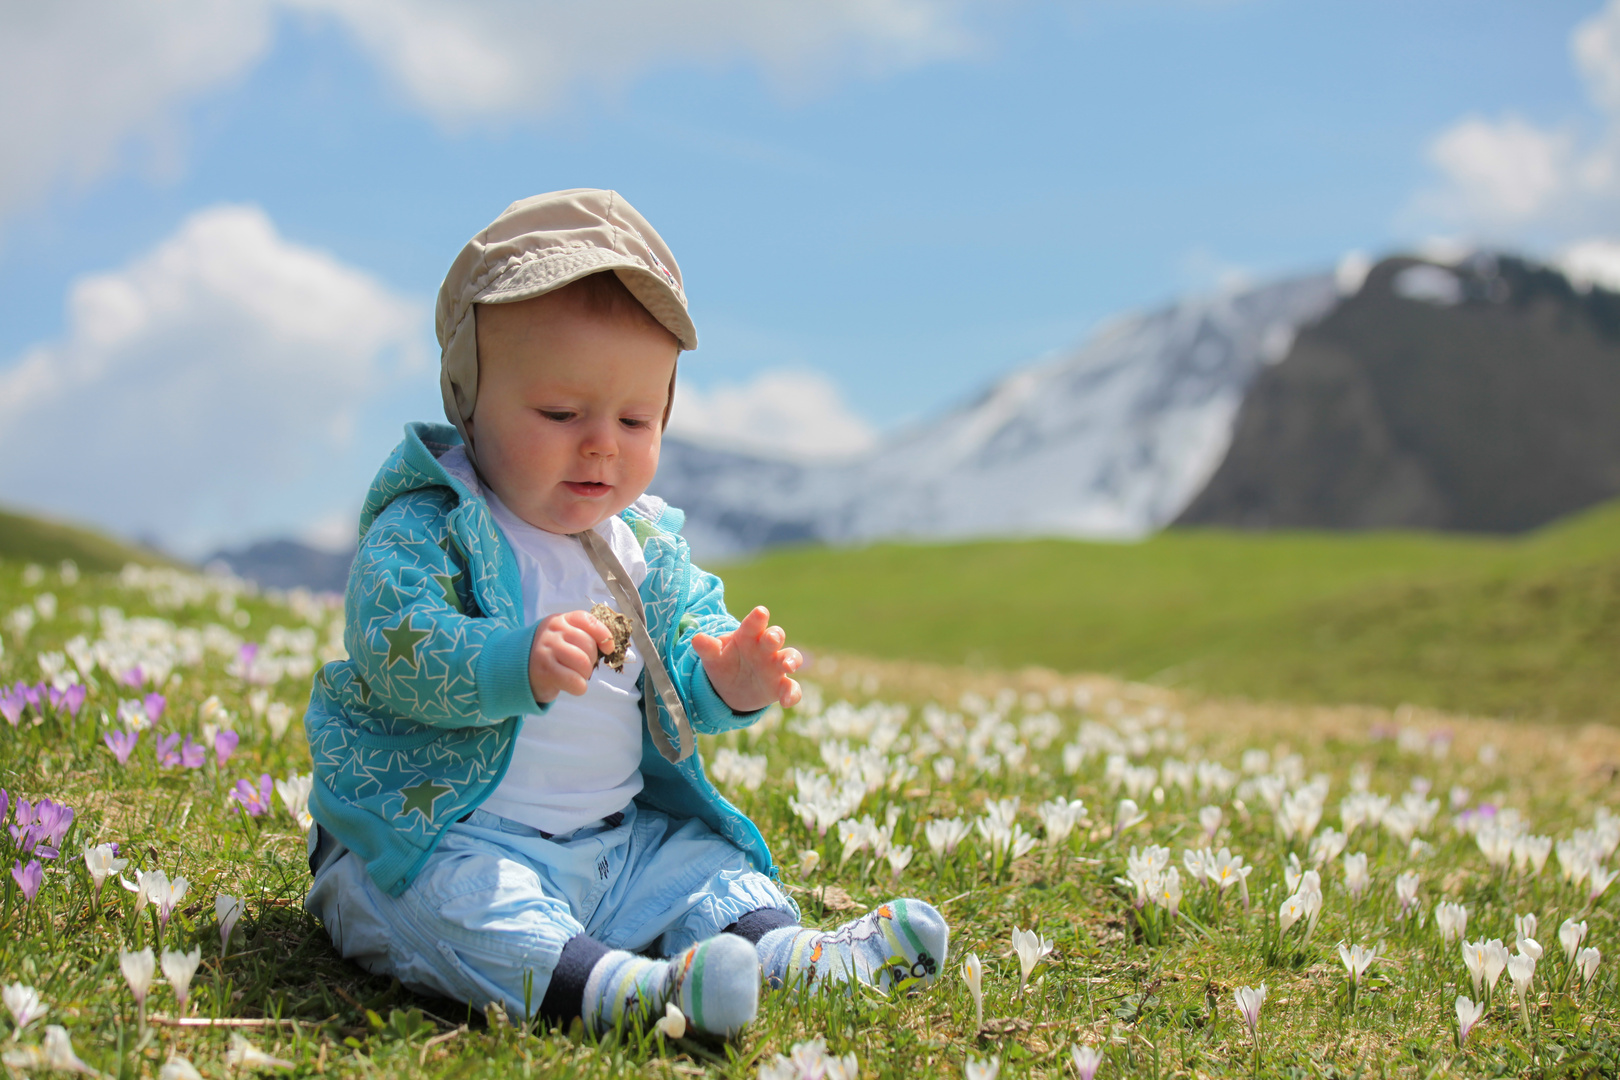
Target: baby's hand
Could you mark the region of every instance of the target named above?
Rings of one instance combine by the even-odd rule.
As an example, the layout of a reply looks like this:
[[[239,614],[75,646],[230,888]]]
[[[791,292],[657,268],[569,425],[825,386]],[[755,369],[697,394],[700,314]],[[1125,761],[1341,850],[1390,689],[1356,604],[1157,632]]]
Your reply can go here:
[[[550,616],[543,620],[534,636],[529,659],[529,677],[534,699],[539,703],[550,703],[563,691],[576,695],[585,694],[593,670],[601,654],[613,651],[613,636],[601,622],[586,611],[577,610]]]
[[[768,626],[769,612],[765,607],[755,607],[735,630],[718,638],[701,633],[694,636],[692,644],[716,693],[736,712],[751,712],[777,701],[786,708],[796,705],[801,697],[799,684],[788,676],[802,665],[803,657],[796,649],[784,648],[785,633],[780,627]]]

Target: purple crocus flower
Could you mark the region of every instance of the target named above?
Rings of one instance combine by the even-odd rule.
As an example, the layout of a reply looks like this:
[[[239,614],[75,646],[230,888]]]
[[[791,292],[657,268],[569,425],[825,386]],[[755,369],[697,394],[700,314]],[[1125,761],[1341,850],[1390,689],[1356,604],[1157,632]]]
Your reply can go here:
[[[9,808],[10,800],[8,792],[4,788],[0,788],[0,821],[3,821]]]
[[[143,701],[146,714],[153,724],[157,723],[166,707],[166,698],[161,693],[153,692],[146,695]]]
[[[52,709],[60,711],[64,710],[75,718],[86,697],[86,688],[81,684],[72,684],[59,691],[54,685],[48,688]]]
[[[29,704],[35,707],[36,711],[40,710],[41,700],[47,685],[43,682],[32,685],[19,682],[16,689],[21,693]]]
[[[158,736],[157,744],[155,750],[158,763],[162,768],[172,768],[179,764],[181,759],[178,749],[181,737],[178,733]]]
[[[21,846],[29,826],[34,822],[34,806],[29,800],[19,798],[16,802],[14,824],[7,827],[14,844]]]
[[[139,738],[139,732],[131,730],[126,730],[119,732],[106,732],[103,737],[105,743],[114,754],[120,766],[126,766]]]
[[[0,713],[14,728],[18,725],[23,711],[27,703],[25,697],[15,686],[0,693]]]
[[[180,762],[186,769],[194,769],[202,767],[205,762],[206,752],[205,747],[194,742],[191,736],[187,734],[180,752]]]
[[[120,675],[119,681],[132,688],[139,689],[145,682],[144,672],[139,664]]]
[[[238,780],[229,797],[237,801],[245,812],[254,817],[262,816],[270,810],[273,785],[271,776],[267,773],[260,776],[257,789],[251,781],[246,779]]]
[[[36,804],[18,799],[15,823],[7,828],[20,853],[47,859],[57,858],[62,842],[73,821],[75,812],[70,808],[47,798]]]
[[[48,839],[52,848],[60,849],[67,833],[71,827],[75,817],[75,811],[70,807],[47,798],[40,801],[35,808],[36,828],[41,839]]]
[[[25,868],[20,861],[14,863],[12,875],[27,902],[31,904],[35,898],[43,881],[43,869],[38,859],[31,860]]]
[[[240,738],[239,734],[234,731],[226,729],[217,732],[214,737],[214,747],[217,765],[221,767],[226,764],[239,744]]]

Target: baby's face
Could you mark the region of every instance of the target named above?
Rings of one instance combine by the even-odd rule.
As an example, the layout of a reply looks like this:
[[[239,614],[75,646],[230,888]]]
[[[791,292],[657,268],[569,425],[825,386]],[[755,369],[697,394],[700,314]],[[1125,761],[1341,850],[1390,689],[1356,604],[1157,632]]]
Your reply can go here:
[[[479,370],[478,396],[470,430],[481,473],[503,503],[526,523],[553,533],[568,534],[588,529],[625,509],[645,491],[658,467],[662,420],[679,349],[672,336],[656,328],[596,318],[561,305],[546,305],[544,299],[476,307]]]

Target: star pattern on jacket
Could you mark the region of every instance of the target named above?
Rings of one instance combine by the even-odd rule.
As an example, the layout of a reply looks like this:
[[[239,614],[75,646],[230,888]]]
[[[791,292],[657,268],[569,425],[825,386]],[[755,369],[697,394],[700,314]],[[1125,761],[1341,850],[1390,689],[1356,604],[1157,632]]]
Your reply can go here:
[[[423,820],[429,822],[434,818],[434,805],[440,797],[450,794],[453,790],[449,785],[435,783],[431,780],[424,780],[417,784],[400,790],[404,798],[401,816],[407,815],[413,812],[420,814]]]
[[[388,653],[384,665],[389,668],[395,663],[401,661],[409,665],[413,671],[418,670],[417,649],[421,642],[432,636],[428,629],[416,630],[411,625],[411,615],[407,612],[402,621],[392,629],[383,629],[382,635],[388,644]]]

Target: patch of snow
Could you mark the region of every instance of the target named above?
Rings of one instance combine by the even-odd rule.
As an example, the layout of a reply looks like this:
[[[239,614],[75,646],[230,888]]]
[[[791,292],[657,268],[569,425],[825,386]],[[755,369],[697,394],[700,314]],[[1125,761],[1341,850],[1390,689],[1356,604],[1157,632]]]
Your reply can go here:
[[[1396,274],[1392,282],[1392,290],[1403,299],[1443,306],[1452,306],[1462,301],[1464,293],[1462,282],[1455,273],[1442,267],[1426,264],[1417,264],[1404,269]]]

